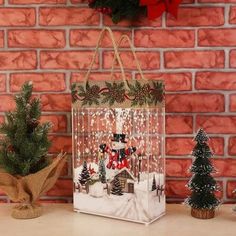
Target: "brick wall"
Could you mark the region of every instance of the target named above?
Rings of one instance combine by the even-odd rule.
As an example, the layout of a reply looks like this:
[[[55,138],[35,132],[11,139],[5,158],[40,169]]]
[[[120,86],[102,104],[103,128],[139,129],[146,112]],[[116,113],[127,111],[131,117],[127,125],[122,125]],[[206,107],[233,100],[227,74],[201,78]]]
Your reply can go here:
[[[108,17],[103,17],[92,10],[88,9],[84,0],[0,0],[0,123],[3,119],[4,112],[13,108],[12,94],[18,91],[22,83],[26,80],[33,80],[35,89],[35,93],[41,97],[44,111],[43,120],[50,120],[55,124],[50,136],[53,142],[50,153],[56,153],[63,149],[71,154],[70,82],[80,80],[91,59],[99,31],[105,25],[111,26],[118,38],[123,32],[131,36],[147,78],[165,79],[167,92],[166,103],[166,130],[167,134],[166,143],[167,167],[167,193],[169,201],[180,201],[189,193],[184,186],[189,177],[187,170],[191,163],[190,153],[193,146],[192,138],[199,126],[204,127],[211,137],[211,145],[215,153],[214,163],[219,171],[216,176],[223,189],[221,196],[224,200],[229,202],[233,201],[232,191],[236,186],[236,91],[236,11],[235,0],[200,0],[194,4],[194,0],[185,0],[179,11],[179,17],[177,21],[168,16],[149,23],[146,19],[141,19],[132,25],[127,21],[114,26]],[[44,201],[72,202],[71,162],[63,170],[63,175],[52,190],[44,197]],[[98,71],[109,69],[111,57],[110,42],[106,39],[94,69]],[[134,69],[131,55],[126,53],[125,44],[121,55],[128,70]],[[5,202],[6,198],[0,190],[0,202]],[[136,70],[129,75],[136,77]],[[104,78],[109,75],[104,73]]]

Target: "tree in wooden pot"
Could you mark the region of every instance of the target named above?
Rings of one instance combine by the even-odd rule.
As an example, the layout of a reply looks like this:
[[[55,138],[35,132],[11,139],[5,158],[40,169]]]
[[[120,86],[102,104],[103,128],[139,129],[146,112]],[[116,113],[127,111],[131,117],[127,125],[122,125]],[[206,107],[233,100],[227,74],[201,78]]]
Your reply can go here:
[[[40,100],[37,98],[32,98],[33,84],[27,81],[22,87],[21,92],[15,96],[16,108],[14,111],[6,113],[6,121],[0,127],[0,132],[5,135],[0,140],[0,189],[4,191],[12,201],[19,203],[13,209],[12,216],[15,218],[25,219],[34,218],[40,216],[42,212],[42,208],[37,201],[40,197],[54,185],[65,163],[66,159],[64,155],[60,155],[53,161],[51,157],[48,156],[48,150],[51,144],[48,138],[48,134],[51,124],[47,122],[45,123],[40,123],[41,111]]]
[[[189,171],[194,174],[193,175],[188,184],[188,186],[192,193],[186,200],[186,204],[192,207],[191,215],[196,218],[205,219],[209,219],[214,217],[216,208],[220,202],[215,196],[215,192],[219,190],[219,186],[218,186],[216,181],[211,175],[215,170],[209,158],[213,157],[213,154],[209,147],[207,143],[209,139],[203,129],[200,129],[197,134],[195,138],[196,144],[193,150],[192,154],[195,159]]]

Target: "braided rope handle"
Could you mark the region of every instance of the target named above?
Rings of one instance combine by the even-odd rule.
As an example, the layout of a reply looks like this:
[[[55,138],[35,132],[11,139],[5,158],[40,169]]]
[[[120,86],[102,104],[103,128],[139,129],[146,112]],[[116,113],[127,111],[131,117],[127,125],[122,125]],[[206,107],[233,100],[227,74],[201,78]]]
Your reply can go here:
[[[132,54],[134,58],[135,63],[141,77],[141,79],[146,80],[143,74],[143,72],[140,65],[139,61],[136,54],[136,51],[131,40],[128,35],[122,35],[119,40],[117,44],[118,53],[120,48],[120,47],[125,40],[129,45],[129,48],[132,53]],[[118,59],[115,54],[114,58],[113,59],[112,67],[111,72],[111,78],[113,78],[114,74],[114,70],[115,64]]]
[[[86,84],[88,80],[95,62],[100,46],[101,48],[101,43],[104,38],[106,32],[108,32],[113,46],[115,57],[118,62],[121,72],[123,81],[124,81],[126,88],[128,88],[128,87],[125,74],[124,68],[118,51],[117,46],[114,35],[112,31],[109,27],[104,27],[99,36],[98,40],[92,60],[88,70],[85,76],[85,82]]]

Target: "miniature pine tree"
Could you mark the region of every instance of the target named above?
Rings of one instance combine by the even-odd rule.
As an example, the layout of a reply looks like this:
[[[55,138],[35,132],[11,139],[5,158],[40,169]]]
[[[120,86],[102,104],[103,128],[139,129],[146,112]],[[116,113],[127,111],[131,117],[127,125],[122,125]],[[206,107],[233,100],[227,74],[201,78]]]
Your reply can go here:
[[[79,181],[81,185],[85,185],[90,179],[90,175],[87,167],[87,162],[85,161],[84,160],[83,167],[82,171],[80,175]]]
[[[186,203],[194,209],[214,210],[218,206],[220,202],[216,197],[214,192],[218,190],[218,186],[216,181],[211,175],[215,170],[209,158],[211,158],[213,155],[207,143],[209,139],[203,129],[200,129],[194,139],[197,143],[194,148],[192,154],[195,158],[195,159],[190,169],[190,172],[193,173],[193,176],[189,182],[188,186],[192,193],[186,200]]]
[[[156,182],[155,175],[153,175],[152,187],[152,191],[156,190],[157,186],[156,188]]]
[[[122,189],[119,178],[116,176],[115,176],[112,186],[111,193],[114,195],[123,195]]]
[[[15,111],[9,112],[6,113],[6,122],[0,126],[0,132],[5,135],[0,141],[0,167],[4,169],[10,174],[24,176],[37,172],[50,164],[51,160],[47,155],[51,143],[48,139],[48,132],[51,127],[51,123],[46,123],[40,124],[39,120],[41,115],[41,111],[40,100],[37,98],[31,98],[33,87],[32,83],[26,82],[22,87],[21,92],[15,96],[16,107]]]
[[[99,178],[101,182],[102,183],[106,183],[106,172],[105,165],[103,160],[100,160],[99,163]]]

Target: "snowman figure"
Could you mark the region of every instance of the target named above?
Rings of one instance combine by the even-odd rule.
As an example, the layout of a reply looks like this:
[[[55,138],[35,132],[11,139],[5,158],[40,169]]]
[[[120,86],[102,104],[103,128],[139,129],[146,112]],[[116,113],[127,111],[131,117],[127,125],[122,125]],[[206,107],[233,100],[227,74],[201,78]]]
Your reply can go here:
[[[120,169],[125,168],[123,167],[129,168],[129,164],[128,157],[134,153],[135,151],[136,153],[136,147],[130,147],[126,149],[126,147],[125,134],[113,134],[112,145],[112,147],[111,148],[106,145],[107,144],[101,144],[99,147],[99,151],[103,154],[107,153],[109,156],[109,161],[107,165],[107,168],[110,169]]]

